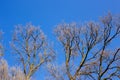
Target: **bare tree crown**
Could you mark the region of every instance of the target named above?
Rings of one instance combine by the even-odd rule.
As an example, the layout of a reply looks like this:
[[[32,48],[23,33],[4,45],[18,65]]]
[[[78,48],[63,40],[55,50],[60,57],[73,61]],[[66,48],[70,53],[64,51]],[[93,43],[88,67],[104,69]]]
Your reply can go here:
[[[120,17],[118,16],[114,16],[110,13],[107,14],[109,15],[104,16],[99,23],[95,22],[90,22],[80,25],[76,23],[68,23],[70,24],[64,23],[60,24],[55,27],[54,32],[60,44],[61,51],[56,53],[58,53],[58,58],[56,59],[59,59],[59,53],[63,53],[62,57],[65,57],[60,60],[64,63],[58,65],[53,62],[52,64],[51,60],[53,60],[55,56],[56,57],[54,50],[55,49],[50,46],[49,48],[49,44],[46,37],[42,31],[39,26],[35,26],[29,23],[25,25],[17,25],[14,31],[11,43],[11,46],[16,56],[15,56],[19,61],[20,62],[17,62],[21,64],[21,68],[15,67],[9,67],[7,63],[7,61],[2,58],[1,57],[3,53],[3,47],[1,43],[0,46],[0,80],[32,80],[32,78],[36,71],[38,70],[47,63],[47,67],[45,67],[45,71],[49,71],[46,73],[50,76],[46,77],[45,75],[45,79],[50,80],[105,80],[120,79],[120,48],[119,43],[114,46],[115,41],[119,42],[120,40]],[[0,33],[0,38],[1,36],[1,31]]]

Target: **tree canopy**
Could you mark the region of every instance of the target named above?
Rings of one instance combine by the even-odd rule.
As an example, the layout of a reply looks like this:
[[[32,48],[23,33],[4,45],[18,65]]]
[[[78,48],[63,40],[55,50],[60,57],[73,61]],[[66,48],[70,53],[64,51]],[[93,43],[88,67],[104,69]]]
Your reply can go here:
[[[111,15],[111,13],[107,13],[109,14],[107,15],[102,18],[101,18],[100,22],[95,22],[91,21],[83,24],[73,23],[62,23],[57,25],[54,29],[54,33],[58,41],[54,41],[54,44],[59,43],[61,44],[57,46],[60,47],[61,52],[57,52],[55,47],[50,45],[47,38],[39,26],[33,26],[35,25],[29,23],[25,25],[17,25],[14,31],[10,45],[18,60],[19,60],[20,66],[16,67],[14,66],[12,67],[8,66],[8,64],[6,60],[2,58],[2,57],[4,53],[4,49],[1,40],[0,49],[0,80],[30,80],[34,79],[33,76],[37,70],[40,70],[41,66],[45,66],[45,71],[47,71],[47,75],[45,77],[46,80],[111,80],[115,78],[120,80],[120,48],[119,44],[120,38],[120,17]],[[59,55],[63,55],[62,56],[64,60],[62,60],[62,64],[56,64],[57,58],[59,61]],[[114,42],[117,42],[117,47],[113,46]],[[2,32],[0,32],[0,36],[2,36]]]

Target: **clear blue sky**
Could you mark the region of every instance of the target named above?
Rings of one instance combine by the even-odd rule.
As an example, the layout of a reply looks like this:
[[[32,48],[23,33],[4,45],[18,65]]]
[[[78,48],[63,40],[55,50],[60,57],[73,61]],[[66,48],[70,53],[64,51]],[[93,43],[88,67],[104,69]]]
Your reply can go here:
[[[32,24],[36,25],[40,25],[42,29],[48,37],[50,40],[52,34],[52,30],[55,25],[64,21],[67,22],[72,22],[74,21],[79,22],[83,22],[91,20],[99,20],[99,17],[104,15],[108,13],[106,12],[111,12],[112,14],[116,14],[120,13],[120,0],[0,0],[0,29],[1,29],[5,32],[4,35],[4,46],[6,47],[5,58],[6,59],[8,60],[9,65],[13,65],[14,64],[14,60],[10,54],[8,53],[11,53],[10,50],[9,46],[7,46],[9,42],[11,39],[11,34],[13,30],[15,25],[20,24],[25,24],[28,22],[32,22]],[[39,77],[37,76],[36,76],[38,80]]]

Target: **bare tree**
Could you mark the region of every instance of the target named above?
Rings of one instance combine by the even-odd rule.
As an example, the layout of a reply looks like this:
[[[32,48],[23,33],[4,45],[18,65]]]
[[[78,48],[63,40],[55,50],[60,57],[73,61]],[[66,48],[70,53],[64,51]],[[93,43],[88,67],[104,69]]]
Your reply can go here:
[[[24,26],[20,25],[17,26],[14,32],[13,39],[12,43],[11,44],[12,47],[16,54],[17,54],[20,61],[23,67],[24,75],[25,73],[26,80],[29,80],[34,73],[45,63],[49,61],[51,61],[51,60],[54,56],[51,51],[53,50],[49,49],[48,50],[48,45],[46,41],[46,38],[44,34],[39,27],[37,27],[31,24],[28,24]]]
[[[9,67],[6,60],[2,58],[3,56],[3,51],[2,40],[2,36],[3,32],[1,31],[0,31],[0,43],[1,41],[0,46],[0,80],[25,80],[25,76],[21,69],[17,67]]]
[[[65,57],[65,70],[63,71],[66,71],[64,75],[64,76],[58,75],[61,73],[62,73],[58,68],[57,72],[58,74],[55,73],[56,69],[58,67],[54,66],[54,64],[51,68],[49,66],[48,70],[52,77],[56,80],[67,80],[65,79],[72,80],[104,80],[116,78],[116,79],[120,79],[120,64],[119,66],[120,58],[120,47],[114,49],[112,45],[113,45],[114,40],[115,40],[120,37],[117,36],[120,34],[120,21],[118,16],[116,17],[111,17],[113,16],[109,13],[108,15],[101,19],[102,23],[89,22],[81,27],[75,23],[68,24],[64,23],[59,25],[55,28],[55,33],[64,50],[63,52]],[[67,75],[67,78],[63,77],[66,75]],[[53,70],[51,71],[49,71],[49,69],[51,69]],[[61,50],[60,54],[62,52]],[[118,44],[119,46],[119,43]],[[52,68],[55,68],[53,69]]]
[[[0,60],[0,80],[26,80],[25,77],[25,76],[21,69],[17,67],[9,67],[6,61],[7,60],[1,59]]]

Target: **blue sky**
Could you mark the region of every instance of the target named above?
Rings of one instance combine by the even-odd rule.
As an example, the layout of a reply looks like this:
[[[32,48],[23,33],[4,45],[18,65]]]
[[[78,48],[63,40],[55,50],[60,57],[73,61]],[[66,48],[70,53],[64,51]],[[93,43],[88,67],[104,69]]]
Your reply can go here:
[[[12,32],[14,28],[14,26],[18,24],[22,24],[24,25],[29,22],[30,22],[35,25],[40,25],[45,34],[47,35],[50,40],[52,40],[53,36],[52,35],[53,32],[52,31],[55,25],[56,25],[64,21],[65,22],[84,22],[92,20],[99,20],[100,16],[107,14],[107,12],[111,12],[112,14],[116,14],[120,13],[120,0],[0,0],[0,30],[1,28],[4,32],[4,36],[3,37],[4,41],[4,45],[6,48],[5,55],[5,59],[7,59],[10,66],[14,64],[14,60],[10,54],[8,53],[11,53],[10,50],[9,46],[7,46],[9,42],[11,39]]]

